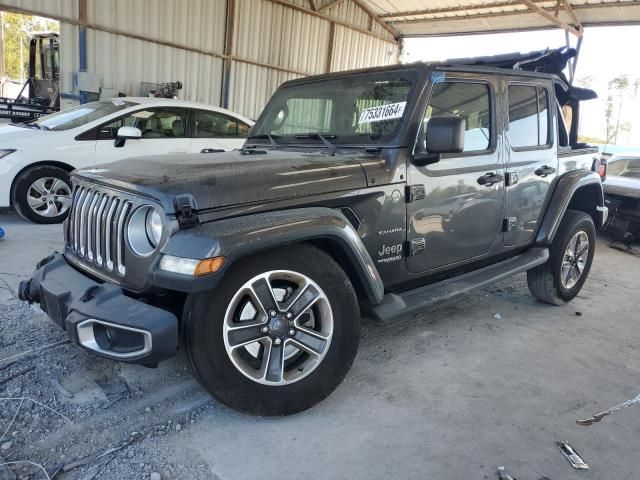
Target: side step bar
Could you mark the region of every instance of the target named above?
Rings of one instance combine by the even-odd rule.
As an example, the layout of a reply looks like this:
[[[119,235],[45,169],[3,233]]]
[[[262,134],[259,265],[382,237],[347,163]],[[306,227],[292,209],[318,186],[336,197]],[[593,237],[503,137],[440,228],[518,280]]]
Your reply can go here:
[[[466,293],[476,288],[484,286],[523,272],[545,263],[549,257],[549,249],[536,247],[516,256],[495,264],[452,278],[397,294],[391,293],[386,293],[381,304],[368,307],[365,312],[375,320],[387,323],[419,312],[430,306],[450,299],[458,295]]]

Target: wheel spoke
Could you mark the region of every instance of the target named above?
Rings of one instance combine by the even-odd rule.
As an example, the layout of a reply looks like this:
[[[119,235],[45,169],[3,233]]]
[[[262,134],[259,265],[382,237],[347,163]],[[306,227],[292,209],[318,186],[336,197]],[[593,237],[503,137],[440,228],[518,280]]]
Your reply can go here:
[[[36,209],[42,206],[46,203],[42,198],[37,198],[31,195],[27,195],[27,202],[32,209]]]
[[[305,313],[320,297],[320,292],[312,285],[307,285],[285,308],[286,311],[292,313],[294,322],[297,322],[301,315]]]
[[[63,195],[59,195],[55,201],[61,205],[60,209],[61,211],[65,211],[67,209],[71,206],[71,197],[69,196]]]
[[[257,323],[253,322],[248,325],[229,327],[227,334],[227,340],[229,345],[232,349],[258,341],[264,338],[267,335],[260,330],[265,325],[262,323]]]
[[[32,188],[37,191],[40,195],[46,195],[47,191],[46,184],[48,178],[40,178],[32,183],[31,188]]]
[[[49,190],[49,191],[55,194],[58,190],[63,189],[66,193],[69,189],[69,188],[67,184],[63,180],[55,178]]]
[[[251,290],[255,299],[259,304],[263,311],[268,317],[268,311],[278,309],[277,303],[269,282],[264,278],[260,278],[251,284]]]
[[[567,271],[564,282],[563,282],[566,287],[568,287],[569,281],[570,281],[572,276],[573,268],[574,267],[570,266]]]
[[[578,259],[584,255],[587,251],[589,247],[587,243],[586,245],[582,246],[576,253],[575,255]]]
[[[320,335],[319,333],[309,329],[303,328],[298,328],[294,337],[289,338],[291,342],[308,352],[317,355],[322,355],[327,347],[328,343],[327,339]]]
[[[264,372],[264,379],[270,382],[276,383],[281,381],[283,377],[284,363],[284,344],[277,345],[272,342],[269,342],[269,346],[265,346],[264,350],[261,370]]]

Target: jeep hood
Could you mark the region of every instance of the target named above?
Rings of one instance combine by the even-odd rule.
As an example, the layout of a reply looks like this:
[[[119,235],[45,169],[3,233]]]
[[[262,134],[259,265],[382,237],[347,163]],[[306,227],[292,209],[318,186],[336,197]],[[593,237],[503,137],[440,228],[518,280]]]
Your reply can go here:
[[[175,210],[174,201],[177,196],[192,195],[198,211],[227,206],[299,197],[357,189],[366,187],[366,176],[355,154],[330,157],[325,152],[296,152],[264,149],[263,153],[243,154],[239,151],[202,154],[164,155],[128,159],[87,169],[77,170],[75,174],[91,181],[123,189],[159,200],[167,212]]]

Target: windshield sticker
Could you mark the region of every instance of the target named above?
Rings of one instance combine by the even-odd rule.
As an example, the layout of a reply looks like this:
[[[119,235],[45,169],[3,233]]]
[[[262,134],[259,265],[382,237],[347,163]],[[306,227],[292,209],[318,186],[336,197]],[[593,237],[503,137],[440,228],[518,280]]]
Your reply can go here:
[[[400,118],[403,116],[404,110],[407,102],[406,101],[368,108],[362,111],[359,119],[359,123],[369,123]]]
[[[132,114],[132,116],[138,118],[145,119],[149,118],[154,115],[154,112],[150,111],[143,111],[145,110],[137,112],[136,112]]]
[[[123,100],[117,99],[112,99],[112,104],[116,106],[120,106],[125,105],[125,102]]]
[[[433,84],[441,83],[445,81],[445,72],[435,72],[435,71],[431,73],[431,80]]]

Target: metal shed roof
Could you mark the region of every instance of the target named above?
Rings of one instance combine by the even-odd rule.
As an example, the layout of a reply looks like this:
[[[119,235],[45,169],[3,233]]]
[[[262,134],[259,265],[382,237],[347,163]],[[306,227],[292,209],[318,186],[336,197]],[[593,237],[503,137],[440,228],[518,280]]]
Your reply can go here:
[[[640,1],[636,0],[361,0],[378,18],[393,28],[399,36],[445,35],[460,33],[481,33],[551,27],[561,27],[580,35],[582,26],[640,23]],[[325,4],[338,3],[343,0],[325,0]]]

